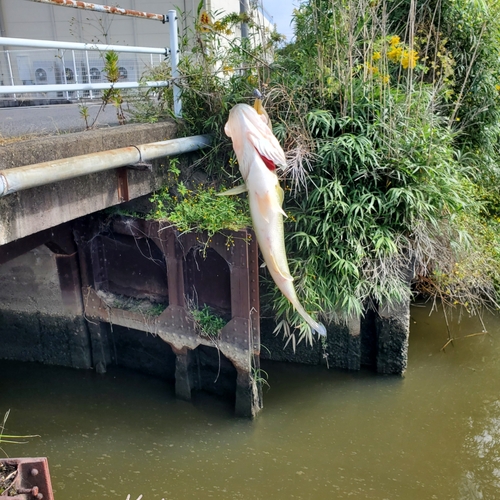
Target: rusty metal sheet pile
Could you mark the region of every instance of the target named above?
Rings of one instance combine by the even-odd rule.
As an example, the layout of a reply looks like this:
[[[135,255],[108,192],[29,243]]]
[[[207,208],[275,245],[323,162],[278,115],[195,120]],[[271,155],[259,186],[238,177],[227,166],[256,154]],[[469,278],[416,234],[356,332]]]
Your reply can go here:
[[[259,367],[260,345],[260,329],[258,279],[258,258],[257,243],[250,230],[215,234],[207,245],[207,236],[199,233],[179,234],[175,228],[167,224],[131,218],[117,217],[111,225],[96,224],[93,230],[86,229],[86,234],[76,232],[80,255],[85,315],[89,319],[155,334],[170,345],[178,357],[183,356],[203,345],[213,347],[215,341],[199,334],[189,308],[194,304],[200,307],[207,304],[228,321],[221,331],[216,343],[219,350],[232,362],[238,373],[242,393],[248,393],[248,386],[255,387],[252,371]],[[149,316],[142,311],[121,307],[116,294],[125,294],[132,300],[147,299],[167,306],[159,316]],[[259,401],[249,406],[261,409]],[[239,413],[256,413],[243,409]],[[239,405],[246,408],[248,404]],[[184,394],[190,391],[183,389]]]

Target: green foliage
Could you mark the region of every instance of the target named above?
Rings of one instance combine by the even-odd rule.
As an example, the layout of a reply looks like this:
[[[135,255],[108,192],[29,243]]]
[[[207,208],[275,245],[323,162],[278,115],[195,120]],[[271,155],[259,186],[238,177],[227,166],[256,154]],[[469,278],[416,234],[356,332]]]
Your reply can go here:
[[[498,108],[484,110],[475,99],[483,99],[477,93],[469,103],[456,89],[468,89],[479,77],[470,69],[481,60],[479,49],[464,71],[458,72],[457,45],[438,37],[431,40],[432,30],[423,33],[427,11],[412,12],[414,3],[400,3],[393,11],[390,4],[346,1],[338,5],[325,0],[310,0],[295,11],[296,33],[294,45],[281,51],[279,64],[290,70],[273,74],[275,92],[266,103],[274,123],[281,122],[276,134],[287,149],[302,157],[291,169],[290,190],[297,195],[286,198],[289,221],[286,227],[288,255],[298,294],[308,310],[338,321],[363,314],[366,306],[399,302],[412,294],[408,275],[415,271],[415,285],[419,291],[477,312],[484,303],[496,304],[500,269],[491,218],[481,216],[498,205],[498,197],[482,180],[485,174],[498,180],[495,168],[487,168],[481,151],[469,152],[479,142],[456,118],[487,113],[490,123]],[[305,332],[301,320],[281,294],[271,287],[266,303],[273,304],[276,315],[299,329],[301,339]],[[426,47],[442,48],[441,59],[430,58],[422,40],[427,40]],[[285,336],[291,333],[281,322]],[[474,49],[469,41],[469,56]]]
[[[7,444],[26,444],[25,439],[35,437],[40,437],[37,435],[25,435],[23,436],[6,434],[5,431],[7,420],[10,414],[10,409],[5,414],[3,420],[0,424],[0,445]]]
[[[149,87],[145,90],[139,88],[134,98],[131,102],[130,114],[133,121],[144,123],[156,123],[170,117],[173,117],[173,86],[167,87]],[[152,81],[167,81],[171,80],[171,68],[169,63],[165,61],[158,65],[147,70],[141,78],[141,82]]]
[[[167,220],[177,227],[181,232],[198,231],[206,231],[210,239],[216,232],[226,229],[237,231],[252,224],[248,214],[248,208],[244,199],[226,196],[217,196],[217,191],[211,187],[198,186],[198,190],[189,190],[181,182],[178,187],[180,196],[172,196],[167,188],[155,193],[150,200],[157,206],[151,216],[157,220]]]
[[[306,309],[328,321],[361,316],[368,306],[374,308],[409,298],[416,291],[477,313],[483,304],[497,305],[500,280],[498,224],[500,211],[498,153],[500,120],[498,42],[500,27],[496,3],[461,0],[410,2],[356,0],[308,0],[295,11],[295,41],[276,52],[271,62],[268,45],[226,38],[239,18],[234,14],[213,23],[209,15],[201,16],[191,45],[185,38],[181,65],[183,102],[188,134],[213,132],[216,146],[204,160],[204,168],[213,178],[238,177],[230,143],[222,131],[229,111],[235,103],[249,100],[254,87],[267,89],[265,103],[275,134],[290,158],[285,180],[286,236],[287,252],[298,295]],[[179,184],[178,192],[156,200],[159,214],[188,227],[198,226],[204,212],[218,213],[219,207],[197,212],[192,206],[209,204],[210,191],[207,199]],[[285,336],[295,335],[290,326],[298,328],[298,337],[311,339],[311,332],[270,280],[263,306],[269,303]]]
[[[306,122],[318,158],[308,178],[309,195],[289,199],[287,205],[290,221],[287,225],[287,250],[293,257],[290,262],[299,295],[312,311],[328,311],[327,318],[340,319],[362,315],[367,303],[394,303],[408,298],[410,291],[404,272],[422,249],[414,233],[418,226],[438,227],[446,217],[461,211],[467,198],[464,169],[456,162],[452,146],[453,134],[429,109],[430,94],[421,92],[412,96],[412,112],[408,113],[406,102],[400,102],[397,92],[387,92],[385,104],[390,109],[392,119],[398,123],[398,131],[389,129],[382,119],[380,108],[372,105],[370,121],[366,120],[366,106],[359,97],[351,107],[353,115],[339,119],[331,112],[316,110],[306,114]],[[300,325],[299,319],[280,295],[275,293],[273,301],[279,316],[286,315],[293,324]]]
[[[166,309],[166,305],[162,303],[153,303],[148,300],[144,300],[126,296],[113,294],[113,300],[108,303],[112,307],[140,314],[145,318],[153,318],[158,316]]]
[[[79,113],[82,118],[85,122],[85,127],[87,131],[90,127],[89,123],[89,119],[90,115],[89,114],[89,110],[88,106],[85,105],[80,103],[78,106],[79,108]]]
[[[179,179],[180,171],[177,161],[172,160],[169,170],[170,176],[170,184],[153,194],[150,200],[155,206],[149,215],[151,219],[167,221],[174,225],[181,232],[198,231],[196,232],[206,231],[209,239],[217,232],[230,229],[236,231],[251,225],[248,206],[246,199],[233,196],[217,196],[217,190],[213,187],[200,184],[194,189],[190,189]]]
[[[264,370],[260,368],[252,367],[252,378],[257,385],[270,387],[270,385],[268,381],[269,377],[268,373]]]
[[[205,304],[201,309],[191,307],[190,312],[195,323],[197,329],[202,336],[206,336],[210,338],[218,338],[220,331],[227,323],[224,319],[214,313],[212,309]]]
[[[112,87],[103,91],[102,98],[102,110],[107,104],[111,103],[116,109],[117,117],[120,124],[125,124],[125,116],[122,108],[123,98],[121,91],[122,90]],[[104,53],[104,71],[106,75],[106,79],[113,84],[118,82],[120,78],[119,59],[118,55],[115,51],[111,50]]]
[[[92,123],[89,122],[89,111],[87,106],[83,104],[79,104],[79,112],[85,123],[86,129],[88,130],[93,128],[97,121],[99,116],[108,104],[112,104],[116,109],[116,113],[119,124],[125,124],[126,121],[122,105],[123,103],[123,96],[121,90],[117,89],[112,86],[112,87],[103,91],[102,94],[101,104]],[[104,71],[106,75],[106,79],[113,84],[118,82],[120,78],[119,57],[115,51],[111,50],[104,53],[102,56],[104,60]]]

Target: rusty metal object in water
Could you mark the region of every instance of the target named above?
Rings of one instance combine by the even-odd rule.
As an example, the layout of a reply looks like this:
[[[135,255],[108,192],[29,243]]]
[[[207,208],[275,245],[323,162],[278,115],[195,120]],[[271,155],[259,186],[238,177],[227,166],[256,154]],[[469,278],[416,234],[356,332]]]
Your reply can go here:
[[[33,499],[42,500],[54,500],[47,458],[11,458],[7,459],[0,459],[0,470],[8,471],[12,481],[5,485],[4,491],[0,494],[0,498],[9,498],[9,500],[29,500]]]

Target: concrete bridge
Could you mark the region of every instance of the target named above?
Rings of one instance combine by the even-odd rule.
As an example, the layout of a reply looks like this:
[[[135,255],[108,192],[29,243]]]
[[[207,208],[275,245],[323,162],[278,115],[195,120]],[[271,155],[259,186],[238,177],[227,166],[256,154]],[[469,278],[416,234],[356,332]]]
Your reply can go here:
[[[47,363],[105,372],[109,365],[116,364],[174,380],[177,397],[190,400],[193,390],[205,390],[233,397],[236,415],[254,417],[262,407],[260,357],[318,364],[357,370],[363,365],[371,366],[381,373],[402,374],[406,366],[409,319],[408,303],[392,309],[382,308],[376,314],[371,312],[347,325],[330,326],[326,345],[299,346],[296,352],[283,348],[282,340],[272,335],[273,323],[259,318],[258,255],[255,238],[249,240],[250,229],[234,235],[235,245],[227,248],[225,235],[216,235],[206,253],[200,253],[200,234],[179,234],[172,228],[157,222],[110,214],[107,209],[114,207],[130,211],[142,211],[149,194],[167,182],[168,157],[152,161],[151,169],[136,165],[123,166],[23,190],[0,197],[0,358]],[[34,139],[0,148],[0,172],[19,167],[136,146],[176,138],[177,130],[174,121],[150,125],[134,125]],[[217,339],[200,335],[185,299],[212,306],[228,321]],[[261,340],[267,347],[261,354]],[[189,166],[189,155],[183,162]]]

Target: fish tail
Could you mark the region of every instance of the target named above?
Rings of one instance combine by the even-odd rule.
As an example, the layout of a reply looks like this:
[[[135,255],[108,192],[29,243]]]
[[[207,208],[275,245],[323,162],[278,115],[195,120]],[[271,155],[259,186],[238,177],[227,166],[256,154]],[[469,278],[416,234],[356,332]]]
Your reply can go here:
[[[327,332],[325,326],[321,323],[314,320],[305,310],[300,303],[292,303],[297,311],[308,324],[311,328],[321,336],[326,336]]]

